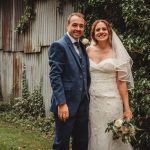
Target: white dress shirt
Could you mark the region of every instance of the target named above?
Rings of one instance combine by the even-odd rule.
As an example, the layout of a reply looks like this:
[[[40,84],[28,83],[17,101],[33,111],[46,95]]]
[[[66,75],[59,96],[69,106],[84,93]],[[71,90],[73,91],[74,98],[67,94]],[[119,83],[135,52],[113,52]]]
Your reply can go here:
[[[79,50],[78,50],[76,45],[74,44],[75,42],[79,42],[79,39],[78,41],[76,40],[72,37],[71,37],[69,33],[67,31],[67,34],[69,37],[72,43],[73,43],[73,47],[75,48],[75,50],[79,56]]]

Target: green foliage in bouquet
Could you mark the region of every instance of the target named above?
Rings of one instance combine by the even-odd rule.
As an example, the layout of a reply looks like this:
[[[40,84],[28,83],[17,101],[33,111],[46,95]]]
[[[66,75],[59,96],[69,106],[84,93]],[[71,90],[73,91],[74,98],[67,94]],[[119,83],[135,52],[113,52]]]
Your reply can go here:
[[[115,120],[109,123],[108,122],[108,126],[105,131],[105,132],[109,132],[111,131],[113,135],[112,135],[113,140],[117,140],[117,139],[121,138],[122,142],[127,143],[131,142],[134,138],[135,141],[135,135],[137,131],[137,130],[141,130],[139,129],[134,125],[133,121],[129,121],[124,119],[117,119],[119,120]]]

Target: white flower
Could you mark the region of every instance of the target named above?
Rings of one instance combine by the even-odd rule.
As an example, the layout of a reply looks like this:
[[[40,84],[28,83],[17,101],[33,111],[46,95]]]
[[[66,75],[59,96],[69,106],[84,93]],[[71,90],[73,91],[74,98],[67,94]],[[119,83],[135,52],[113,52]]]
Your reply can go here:
[[[121,126],[123,122],[123,120],[121,119],[119,119],[115,121],[114,125],[117,127],[121,127]]]
[[[84,38],[82,41],[83,44],[85,45],[89,45],[90,43],[88,39]]]

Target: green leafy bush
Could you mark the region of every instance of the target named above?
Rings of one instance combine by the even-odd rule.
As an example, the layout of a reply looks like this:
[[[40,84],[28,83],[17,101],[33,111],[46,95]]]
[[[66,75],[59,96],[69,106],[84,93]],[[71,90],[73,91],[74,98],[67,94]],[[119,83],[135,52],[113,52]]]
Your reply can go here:
[[[11,112],[6,112],[0,113],[0,124],[11,125],[22,128],[28,130],[34,130],[32,131],[36,130],[39,131],[46,134],[45,135],[45,136],[52,137],[53,137],[54,133],[54,120],[52,114],[50,114],[50,116],[46,118],[47,117],[40,117],[40,116],[36,118],[31,116],[29,116],[25,118],[20,118],[20,114],[17,113],[13,111],[9,111]]]
[[[1,104],[0,105],[0,113],[3,112],[7,112],[11,110],[12,110],[12,106],[10,104],[6,103],[7,104],[3,103]]]
[[[137,141],[133,143],[134,147],[138,150],[144,150],[149,149],[150,145],[149,140],[150,142],[150,137],[149,133],[150,129],[150,106],[149,108],[150,100],[150,81],[149,79],[145,77],[143,77],[147,75],[147,73],[144,67],[142,68],[141,68],[137,71],[136,71],[134,75],[135,81],[135,87],[134,91],[131,92],[130,95],[131,104],[133,109],[134,119],[135,117],[136,125],[142,130],[137,133],[136,137]]]
[[[15,102],[11,102],[12,106],[10,104],[0,105],[0,110],[4,110],[0,113],[0,123],[3,123],[11,125],[12,124],[17,127],[22,127],[23,129],[36,130],[43,132],[47,136],[53,137],[54,127],[54,122],[53,117],[50,113],[50,116],[46,118],[45,115],[45,111],[42,93],[42,80],[40,81],[40,85],[35,88],[31,94],[30,93],[28,88],[28,84],[26,76],[26,69],[25,65],[23,69],[22,86],[22,93],[21,97],[15,98]]]
[[[40,85],[36,87],[33,91],[34,92],[30,94],[28,87],[28,84],[26,76],[26,70],[25,66],[24,66],[22,82],[22,93],[21,97],[15,98],[16,103],[15,104],[13,107],[16,112],[19,113],[21,118],[24,117],[32,116],[35,117],[44,117],[45,115],[45,109],[43,100],[42,91],[41,86],[42,88],[42,80],[40,81]]]

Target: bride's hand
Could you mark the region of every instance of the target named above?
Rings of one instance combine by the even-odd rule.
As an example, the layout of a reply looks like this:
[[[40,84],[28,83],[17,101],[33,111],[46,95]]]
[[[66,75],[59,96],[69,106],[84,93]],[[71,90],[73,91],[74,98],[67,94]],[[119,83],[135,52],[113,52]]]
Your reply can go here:
[[[131,110],[129,109],[130,110],[126,110],[123,115],[124,118],[128,120],[131,120],[133,116]]]

